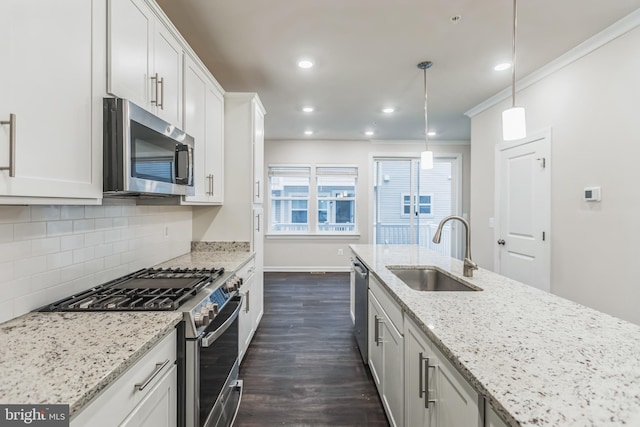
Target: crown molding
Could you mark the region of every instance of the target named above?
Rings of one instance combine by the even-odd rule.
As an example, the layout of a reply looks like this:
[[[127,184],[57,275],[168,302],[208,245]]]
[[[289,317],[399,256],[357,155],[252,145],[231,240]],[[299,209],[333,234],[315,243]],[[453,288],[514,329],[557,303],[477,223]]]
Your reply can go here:
[[[516,82],[517,93],[529,87],[574,62],[589,54],[617,38],[640,26],[640,9],[637,10],[626,16],[605,29],[586,40],[569,51],[548,63],[537,70],[521,79]],[[483,111],[497,104],[502,101],[510,98],[511,94],[511,88],[510,86],[465,112],[464,114],[471,118]]]

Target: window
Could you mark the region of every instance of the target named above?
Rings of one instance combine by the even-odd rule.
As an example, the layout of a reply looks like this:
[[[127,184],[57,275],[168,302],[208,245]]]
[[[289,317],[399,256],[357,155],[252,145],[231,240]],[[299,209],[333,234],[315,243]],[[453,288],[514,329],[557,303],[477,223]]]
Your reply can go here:
[[[310,166],[286,165],[269,165],[270,205],[270,233],[324,233],[328,234],[339,233],[354,233],[356,229],[356,194],[357,166],[317,166],[313,169],[314,175]],[[315,186],[310,185],[312,177],[317,181]]]
[[[432,194],[420,194],[417,204],[414,194],[414,203],[416,208],[420,215],[432,215]],[[405,193],[406,194],[402,194],[402,215],[409,215],[411,211],[410,199],[410,195]]]
[[[309,232],[309,202],[310,166],[269,166],[269,178],[271,205],[270,212],[270,229],[274,232]]]
[[[317,232],[355,232],[355,212],[357,167],[349,166],[318,166],[316,169],[318,212]]]

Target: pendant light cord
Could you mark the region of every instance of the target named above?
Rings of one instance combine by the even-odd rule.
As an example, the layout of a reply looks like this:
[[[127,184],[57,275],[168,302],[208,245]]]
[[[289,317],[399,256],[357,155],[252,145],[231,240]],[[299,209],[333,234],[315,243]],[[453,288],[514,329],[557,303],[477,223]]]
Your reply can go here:
[[[424,106],[425,128],[425,151],[428,151],[428,142],[429,138],[428,133],[428,98],[426,70],[426,67],[423,71],[424,77],[424,90],[425,94],[424,99]]]
[[[517,0],[513,0],[513,27],[512,50],[512,107],[515,107],[515,97],[516,75],[516,42],[517,20]]]

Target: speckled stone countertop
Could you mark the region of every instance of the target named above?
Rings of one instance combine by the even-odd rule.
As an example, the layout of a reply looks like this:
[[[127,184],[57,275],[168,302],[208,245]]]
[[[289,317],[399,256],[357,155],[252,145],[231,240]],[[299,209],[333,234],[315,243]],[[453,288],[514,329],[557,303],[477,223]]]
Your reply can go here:
[[[424,331],[476,389],[483,395],[510,426],[640,426],[640,326],[619,319],[482,269],[475,271],[473,278],[462,278],[462,262],[413,245],[351,245],[352,249],[380,280],[407,315]],[[407,266],[434,266],[484,290],[479,292],[421,292],[412,290],[386,269],[388,265]]]
[[[246,251],[238,251],[217,250],[213,251],[194,251],[189,253],[162,263],[156,266],[159,268],[172,268],[176,267],[195,268],[218,268],[223,267],[227,273],[235,271],[241,267],[252,258],[255,253]]]
[[[31,312],[0,325],[0,402],[4,404],[70,404],[70,415],[74,414],[141,357],[175,327],[183,317],[181,312],[114,312],[39,313]]]

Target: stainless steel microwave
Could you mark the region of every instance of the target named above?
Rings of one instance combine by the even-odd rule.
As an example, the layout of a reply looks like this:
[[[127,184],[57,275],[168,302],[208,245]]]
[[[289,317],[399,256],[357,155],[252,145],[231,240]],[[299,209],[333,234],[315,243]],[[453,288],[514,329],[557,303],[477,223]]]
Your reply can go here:
[[[193,137],[160,118],[127,100],[118,98],[105,98],[103,107],[104,121],[103,191],[105,196],[141,196],[194,195],[194,141]]]

